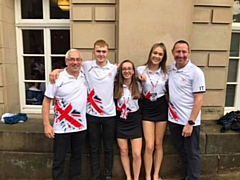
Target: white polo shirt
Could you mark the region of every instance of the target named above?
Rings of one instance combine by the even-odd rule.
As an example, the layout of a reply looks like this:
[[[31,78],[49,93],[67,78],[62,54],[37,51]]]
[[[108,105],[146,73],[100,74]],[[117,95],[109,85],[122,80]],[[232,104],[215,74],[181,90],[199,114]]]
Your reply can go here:
[[[203,93],[206,91],[204,74],[203,73],[201,69],[195,65],[191,63],[190,59],[189,61],[185,67],[181,69],[177,70],[176,67],[176,63],[173,63],[170,68],[169,73],[168,86],[169,84],[169,97],[170,101],[169,103],[168,120],[171,122],[183,125],[186,125],[191,113],[194,103],[194,94],[197,93]],[[199,125],[202,123],[200,121],[201,111],[200,111],[197,117],[195,122],[195,126]]]
[[[164,96],[166,91],[165,84],[167,79],[167,75],[159,68],[156,72],[153,72],[146,67],[148,66],[139,66],[137,69],[137,75],[142,74],[143,74],[146,76],[146,80],[145,82],[141,82],[142,86],[143,97],[147,99],[153,100],[155,97],[155,99]]]
[[[120,111],[121,113],[120,117],[123,119],[127,119],[127,117],[128,113],[132,113],[137,111],[139,110],[138,99],[133,99],[131,93],[131,92],[128,87],[129,86],[123,85],[123,94],[121,98],[117,100],[117,111]],[[141,93],[141,88],[139,83],[139,89]]]
[[[101,68],[96,64],[96,60],[93,60],[89,61],[84,61],[82,64],[88,83],[88,93],[87,110],[87,114],[94,116],[101,117],[111,117],[116,115],[115,105],[113,97],[114,80],[117,73],[117,66],[112,64],[107,60],[107,65]]]
[[[55,84],[49,83],[47,87],[45,92],[45,96],[52,99],[55,98],[54,114],[54,122],[53,127],[55,133],[66,133],[82,131],[87,129],[86,118],[86,113],[87,91],[87,83],[83,72],[81,71],[77,79],[71,75],[67,74],[66,67],[59,75],[58,79],[56,79]]]

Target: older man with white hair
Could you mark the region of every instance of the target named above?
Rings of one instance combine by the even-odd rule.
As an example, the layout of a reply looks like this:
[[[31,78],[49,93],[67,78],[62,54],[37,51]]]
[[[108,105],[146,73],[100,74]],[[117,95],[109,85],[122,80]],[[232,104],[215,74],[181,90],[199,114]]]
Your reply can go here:
[[[45,96],[42,105],[42,112],[44,128],[45,135],[49,138],[53,138],[53,153],[54,153],[52,169],[52,176],[53,180],[57,180],[62,179],[63,172],[64,168],[64,164],[68,149],[70,143],[71,151],[70,165],[69,180],[77,180],[80,178],[81,160],[81,154],[82,148],[84,144],[86,133],[87,126],[86,121],[86,113],[87,91],[87,85],[86,81],[85,76],[81,69],[82,62],[82,58],[81,54],[78,50],[74,49],[70,49],[66,54],[65,62],[67,66],[59,75],[59,77],[53,85],[49,83],[47,87],[45,92]],[[50,107],[52,99],[54,99],[54,119],[53,128],[49,120]]]

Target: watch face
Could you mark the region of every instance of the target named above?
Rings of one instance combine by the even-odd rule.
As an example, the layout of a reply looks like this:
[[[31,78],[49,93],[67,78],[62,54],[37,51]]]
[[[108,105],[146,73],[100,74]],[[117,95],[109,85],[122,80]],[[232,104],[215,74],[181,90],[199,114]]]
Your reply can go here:
[[[194,125],[195,123],[191,120],[188,121],[188,122],[190,125]]]

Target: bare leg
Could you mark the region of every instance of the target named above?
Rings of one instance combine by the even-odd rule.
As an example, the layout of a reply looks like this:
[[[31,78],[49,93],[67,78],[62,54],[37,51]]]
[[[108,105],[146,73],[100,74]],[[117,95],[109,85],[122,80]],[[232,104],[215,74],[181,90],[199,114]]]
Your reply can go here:
[[[141,167],[141,158],[142,142],[142,138],[135,138],[137,139],[133,139],[131,140],[132,150],[133,162],[133,166],[134,180],[139,180],[140,171]]]
[[[145,146],[144,159],[144,163],[146,176],[146,180],[151,180],[151,172],[153,160],[152,156],[153,156],[154,147],[155,129],[155,124],[154,122],[146,121],[142,121],[143,127],[144,136],[145,140]]]
[[[124,169],[126,176],[127,180],[132,180],[130,168],[130,160],[128,154],[128,140],[126,139],[122,139],[118,138],[117,140],[119,148],[120,148],[120,152],[122,165]]]
[[[165,122],[157,122],[155,125],[155,143],[154,160],[154,169],[153,180],[158,180],[160,176],[159,177],[159,172],[160,170],[163,157],[163,138],[164,136],[167,123],[167,121],[163,121]]]

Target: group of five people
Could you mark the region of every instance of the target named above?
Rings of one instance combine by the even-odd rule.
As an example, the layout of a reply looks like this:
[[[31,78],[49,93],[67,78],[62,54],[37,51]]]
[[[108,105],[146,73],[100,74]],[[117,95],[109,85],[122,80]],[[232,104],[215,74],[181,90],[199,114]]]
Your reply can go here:
[[[185,41],[181,40],[176,42],[173,47],[172,52],[175,61],[168,70],[166,66],[167,56],[166,46],[162,43],[157,43],[152,46],[146,63],[136,69],[132,61],[128,60],[124,60],[119,66],[111,64],[107,59],[108,51],[108,44],[103,40],[95,41],[93,53],[96,60],[86,61],[82,62],[82,56],[80,52],[74,49],[69,50],[66,54],[66,63],[67,67],[63,70],[54,70],[51,74],[50,82],[46,90],[43,102],[42,110],[44,125],[44,130],[47,137],[54,138],[54,155],[52,171],[53,179],[61,179],[64,167],[64,161],[68,150],[69,142],[71,146],[70,171],[70,180],[80,179],[81,155],[81,151],[84,141],[87,129],[90,150],[91,180],[100,180],[100,149],[102,140],[104,155],[104,176],[105,180],[112,180],[113,156],[113,144],[116,136],[120,151],[121,161],[127,180],[139,180],[140,172],[142,162],[141,158],[142,146],[142,136],[145,140],[144,163],[146,180],[157,180],[161,179],[159,174],[163,156],[163,139],[168,120],[169,122],[169,127],[173,143],[181,157],[186,169],[186,177],[183,179],[196,180],[200,178],[200,156],[199,147],[200,125],[200,111],[205,90],[205,82],[203,72],[188,59],[190,52],[189,44]],[[54,98],[55,103],[54,110],[54,123],[52,127],[49,120],[49,112],[51,101]],[[131,173],[128,142],[130,139],[133,161],[132,163],[133,177]],[[142,98],[141,105],[141,113],[139,109],[139,99]],[[166,98],[166,92],[169,92],[169,103]],[[151,178],[151,172],[153,167],[153,174]]]

